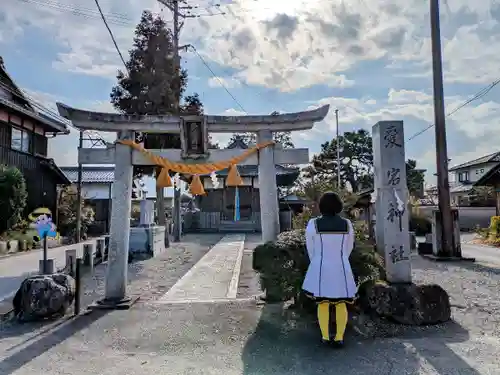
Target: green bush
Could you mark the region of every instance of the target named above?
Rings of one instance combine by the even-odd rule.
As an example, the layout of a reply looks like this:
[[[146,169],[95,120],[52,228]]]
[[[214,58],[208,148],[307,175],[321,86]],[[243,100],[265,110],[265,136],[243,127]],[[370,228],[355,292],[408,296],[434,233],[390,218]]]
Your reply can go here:
[[[26,207],[28,196],[24,177],[20,170],[15,167],[0,165],[0,234],[15,226],[22,221],[22,216]]]
[[[270,242],[257,246],[253,253],[253,268],[259,273],[262,288],[266,291],[266,298],[270,301],[285,301],[294,298],[300,301],[302,292],[302,284],[309,264],[309,260],[305,245],[305,230],[293,230],[279,234],[276,242]],[[385,280],[384,260],[378,255],[371,244],[356,240],[355,248],[351,254],[350,260],[355,278],[358,285],[369,280]]]
[[[410,217],[410,231],[414,232],[416,236],[424,236],[432,232],[432,224],[429,218],[428,217],[412,213]]]
[[[74,240],[76,237],[77,217],[78,207],[78,195],[76,189],[72,186],[63,188],[59,195],[58,212],[58,229],[60,234]],[[85,200],[81,198],[81,225],[80,230],[82,239],[86,239],[87,232],[89,227],[94,221],[94,212],[92,208],[85,205]]]

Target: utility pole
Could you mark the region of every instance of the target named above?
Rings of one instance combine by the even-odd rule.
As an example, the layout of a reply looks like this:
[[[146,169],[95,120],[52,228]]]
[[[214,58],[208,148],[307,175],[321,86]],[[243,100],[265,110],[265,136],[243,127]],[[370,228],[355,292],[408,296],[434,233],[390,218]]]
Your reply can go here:
[[[341,177],[340,172],[341,174],[340,155],[340,147],[339,128],[338,109],[335,110],[336,122],[336,137],[337,143],[336,141],[337,151],[337,187],[340,191],[341,187]]]
[[[433,74],[434,107],[436,152],[437,180],[439,207],[441,218],[441,247],[438,251],[437,256],[444,257],[461,256],[461,254],[455,254],[455,248],[453,238],[453,224],[450,198],[447,147],[446,132],[446,126],[444,102],[442,60],[440,30],[439,0],[430,0],[430,13],[431,27]]]
[[[178,79],[180,75],[179,37],[181,25],[179,23],[179,7],[178,0],[172,0],[173,21],[174,23],[173,27],[174,45],[174,52],[175,74]],[[181,182],[179,178],[179,186],[174,186],[174,210],[173,214],[174,224],[174,242],[180,242],[182,230],[181,200],[181,190],[180,188]],[[176,101],[175,105],[176,111],[179,115],[180,99],[180,86],[176,92]]]
[[[179,7],[179,0],[157,0],[162,4],[166,6],[173,14],[173,41],[174,49],[173,53],[174,61],[174,68],[177,79],[180,77],[180,59],[179,50],[186,50],[189,45],[183,46],[179,45],[180,32],[183,24],[179,19],[192,18],[197,17],[189,13],[190,6]],[[180,242],[182,230],[181,203],[181,192],[180,187],[174,187],[173,228],[173,240],[176,242]],[[180,116],[180,79],[179,81],[179,87],[177,87],[175,102],[174,104],[175,112]],[[163,188],[161,193],[162,202],[158,204],[158,216],[164,215],[165,210],[160,207],[164,207],[163,192]],[[188,10],[188,14],[183,14],[179,12],[182,10]],[[157,200],[161,200],[159,196]]]

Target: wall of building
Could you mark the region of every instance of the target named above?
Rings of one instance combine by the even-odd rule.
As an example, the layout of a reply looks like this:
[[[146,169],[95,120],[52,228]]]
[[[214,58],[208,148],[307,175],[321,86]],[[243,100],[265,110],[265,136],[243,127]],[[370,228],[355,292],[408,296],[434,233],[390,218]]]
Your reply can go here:
[[[465,168],[454,171],[453,176],[453,182],[460,182],[459,178],[459,174],[464,172],[468,172],[469,181],[472,183],[476,182],[495,166],[499,163],[494,162],[492,163],[486,163],[475,166]]]
[[[257,188],[259,187],[258,182],[258,177],[242,177],[243,182],[242,186],[254,186],[252,187]],[[205,190],[206,189],[215,189],[211,179],[209,178],[204,178],[203,180]],[[219,184],[218,188],[216,189],[224,189],[225,187],[225,178],[218,178]]]

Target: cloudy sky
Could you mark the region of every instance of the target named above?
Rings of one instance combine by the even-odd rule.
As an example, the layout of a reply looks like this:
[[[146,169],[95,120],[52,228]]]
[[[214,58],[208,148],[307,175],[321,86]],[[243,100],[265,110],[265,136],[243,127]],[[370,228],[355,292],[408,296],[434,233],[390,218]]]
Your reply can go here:
[[[433,123],[429,6],[427,0],[245,0],[223,1],[217,7],[212,0],[186,0],[199,17],[186,19],[180,43],[192,43],[218,79],[194,52],[182,53],[183,63],[189,73],[188,93],[198,92],[209,114],[266,114],[274,111],[291,112],[304,110],[328,103],[339,110],[340,132],[363,128],[370,129],[378,120],[404,120],[406,139]],[[11,75],[32,97],[53,108],[56,100],[72,106],[98,110],[111,110],[109,94],[116,81],[116,71],[123,66],[92,0],[1,0],[0,17],[0,52]],[[448,0],[441,2],[441,8],[446,107],[448,113],[500,76],[500,0]],[[500,90],[499,86],[447,119],[449,157],[454,165],[500,149]],[[134,28],[144,8],[159,13],[170,23],[172,18],[170,12],[154,0],[101,0],[102,8],[125,56],[131,45]],[[428,176],[435,172],[434,132],[432,128],[407,142],[407,156],[418,160],[419,166],[429,170]],[[294,135],[295,144],[317,153],[321,143],[335,136],[334,111],[311,131]],[[76,165],[77,135],[51,140],[50,155],[60,165]],[[220,82],[224,83],[236,101],[225,91]]]

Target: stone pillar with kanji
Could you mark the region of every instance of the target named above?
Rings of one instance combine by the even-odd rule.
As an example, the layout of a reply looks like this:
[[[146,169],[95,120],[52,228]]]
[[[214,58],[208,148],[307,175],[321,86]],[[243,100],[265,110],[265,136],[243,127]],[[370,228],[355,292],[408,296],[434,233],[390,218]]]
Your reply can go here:
[[[387,280],[392,283],[411,283],[411,261],[409,227],[408,198],[403,121],[381,121],[374,125],[372,130],[375,180],[376,204],[376,242],[378,252],[384,257],[386,268]]]

